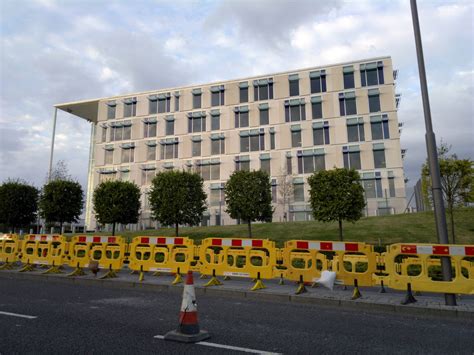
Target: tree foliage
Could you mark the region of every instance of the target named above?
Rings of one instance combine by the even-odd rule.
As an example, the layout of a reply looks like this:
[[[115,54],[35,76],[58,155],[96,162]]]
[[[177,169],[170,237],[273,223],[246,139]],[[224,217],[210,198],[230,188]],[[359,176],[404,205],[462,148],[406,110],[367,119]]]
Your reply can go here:
[[[338,221],[339,225],[339,235],[341,241],[343,239],[342,228],[342,220],[354,222],[360,219],[363,215],[362,211],[365,206],[364,195],[364,190],[360,182],[360,177],[357,171],[345,169],[336,168],[328,171],[324,170],[313,174],[307,179],[310,186],[310,201],[313,217],[317,220],[325,222]]]
[[[164,225],[175,226],[176,236],[178,235],[178,229],[179,225],[187,224],[192,226],[200,223],[204,212],[207,208],[206,203],[206,195],[203,188],[203,180],[198,174],[184,171],[172,171],[161,172],[156,175],[152,181],[152,185],[149,196],[150,207],[154,218]]]
[[[59,223],[61,230],[64,223],[69,223],[76,222],[81,214],[84,201],[84,194],[81,186],[77,181],[57,179],[49,182],[44,185],[40,196],[39,207],[41,217],[48,223],[56,222]]]
[[[0,185],[0,224],[3,224],[10,228],[14,232],[15,228],[28,225],[35,221],[38,204],[38,196],[39,192],[37,188],[19,180],[8,180]]]
[[[227,207],[226,211],[233,219],[240,219],[248,223],[248,227],[249,237],[252,237],[251,226],[251,222],[256,221],[271,221],[273,213],[270,176],[265,172],[260,170],[258,171],[235,171],[230,177],[225,186],[225,199]]]
[[[138,222],[140,207],[140,189],[135,183],[126,181],[105,181],[98,185],[95,190],[93,196],[93,202],[94,210],[97,221],[101,224],[112,224],[112,234],[115,235],[115,227],[117,223],[123,224],[136,223]]]

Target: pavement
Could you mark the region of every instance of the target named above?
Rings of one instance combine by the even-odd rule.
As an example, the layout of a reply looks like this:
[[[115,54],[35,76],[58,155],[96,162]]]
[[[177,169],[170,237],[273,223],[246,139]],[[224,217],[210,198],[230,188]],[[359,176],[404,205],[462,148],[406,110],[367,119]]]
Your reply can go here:
[[[211,338],[204,343],[184,344],[166,341],[161,338],[165,333],[177,327],[183,285],[169,286],[172,276],[147,277],[143,283],[136,283],[137,276],[120,273],[119,278],[110,280],[96,280],[92,276],[70,279],[60,276],[39,275],[39,271],[28,274],[1,271],[0,279],[0,354],[27,353],[104,353],[217,354],[268,353],[302,354],[317,353],[419,353],[444,354],[449,353],[472,354],[474,350],[474,317],[448,317],[430,314],[424,315],[414,312],[387,312],[383,309],[366,307],[360,300],[351,303],[358,306],[346,307],[336,304],[323,304],[307,301],[327,293],[322,288],[310,289],[307,294],[292,297],[288,294],[295,289],[294,285],[281,286],[268,282],[268,289],[254,292],[248,290],[251,285],[249,280],[232,280],[219,287],[203,289],[199,285],[196,289],[200,326],[210,332]],[[376,297],[367,290],[362,290],[366,304],[371,304]],[[351,296],[351,290],[336,290],[333,297],[342,293],[345,300]],[[399,301],[402,294],[390,292],[393,302]],[[427,296],[419,296],[419,303],[426,302]],[[417,305],[403,308],[415,310]],[[280,294],[273,290],[280,286]],[[204,280],[195,280],[201,286]]]

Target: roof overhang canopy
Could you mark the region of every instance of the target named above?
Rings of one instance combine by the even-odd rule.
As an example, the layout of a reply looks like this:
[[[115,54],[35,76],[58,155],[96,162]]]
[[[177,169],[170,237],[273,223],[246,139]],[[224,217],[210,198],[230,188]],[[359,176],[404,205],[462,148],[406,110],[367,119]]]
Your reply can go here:
[[[55,105],[56,108],[74,115],[84,119],[90,122],[97,123],[98,116],[99,98],[94,100],[80,101]]]

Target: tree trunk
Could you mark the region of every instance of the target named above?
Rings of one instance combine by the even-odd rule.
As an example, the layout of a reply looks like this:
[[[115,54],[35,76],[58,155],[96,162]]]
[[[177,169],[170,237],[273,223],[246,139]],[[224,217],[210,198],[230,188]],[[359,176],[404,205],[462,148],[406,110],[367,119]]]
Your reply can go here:
[[[455,234],[454,217],[454,212],[453,207],[450,207],[449,209],[451,229],[452,237],[452,243],[455,244]]]
[[[342,241],[343,241],[342,225],[342,221],[340,218],[338,222],[339,226],[339,240]]]
[[[252,238],[251,222],[249,219],[248,224],[248,234],[249,238]]]
[[[178,232],[179,224],[177,223],[175,223],[175,236],[177,237],[178,236]]]
[[[112,236],[115,236],[115,228],[116,224],[114,221],[113,223]]]

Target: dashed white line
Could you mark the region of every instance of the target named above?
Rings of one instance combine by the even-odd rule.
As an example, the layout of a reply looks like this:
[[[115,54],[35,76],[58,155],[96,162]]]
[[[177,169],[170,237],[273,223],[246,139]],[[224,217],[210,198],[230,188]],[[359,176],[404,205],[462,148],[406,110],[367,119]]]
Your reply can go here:
[[[239,351],[249,353],[251,353],[269,355],[282,355],[279,353],[269,352],[265,351],[247,348],[220,344],[201,341],[194,344],[199,345],[200,345],[231,350]],[[153,338],[164,339],[164,335],[157,335]]]
[[[3,315],[16,317],[30,319],[36,319],[37,317],[38,316],[33,316],[21,314],[14,313],[8,312],[0,311],[0,315]]]

